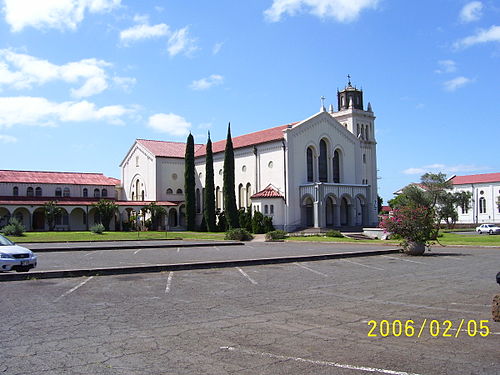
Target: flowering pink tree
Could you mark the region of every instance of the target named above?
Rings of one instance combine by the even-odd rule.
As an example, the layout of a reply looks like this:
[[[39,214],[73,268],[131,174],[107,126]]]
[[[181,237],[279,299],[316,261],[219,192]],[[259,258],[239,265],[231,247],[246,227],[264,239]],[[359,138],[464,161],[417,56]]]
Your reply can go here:
[[[392,215],[383,219],[379,226],[402,239],[401,245],[406,249],[411,243],[415,243],[427,245],[432,241],[437,239],[439,227],[435,215],[434,209],[420,205],[414,205],[410,206],[403,206],[394,210]]]

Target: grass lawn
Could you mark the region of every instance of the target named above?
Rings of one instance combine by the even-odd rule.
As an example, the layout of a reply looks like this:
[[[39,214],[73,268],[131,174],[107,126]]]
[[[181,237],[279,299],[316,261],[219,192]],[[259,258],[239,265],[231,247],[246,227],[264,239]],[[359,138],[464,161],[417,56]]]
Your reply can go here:
[[[61,242],[84,241],[110,241],[131,240],[170,239],[179,238],[193,240],[209,239],[210,240],[224,240],[224,233],[202,232],[168,232],[166,235],[165,232],[150,231],[144,232],[106,232],[100,235],[85,231],[86,232],[26,232],[24,236],[19,237],[11,236],[7,237],[16,243],[31,242]]]
[[[444,235],[439,238],[440,244],[446,245],[487,246],[496,246],[500,247],[500,235],[477,235],[473,234],[469,235],[464,235],[452,233],[448,233],[440,232]],[[347,238],[326,237],[310,236],[305,237],[289,237],[288,240],[291,241],[320,242],[347,242],[364,243],[387,244],[397,245],[400,241],[391,240],[393,241],[371,240],[354,240]],[[439,244],[433,245],[439,247]]]

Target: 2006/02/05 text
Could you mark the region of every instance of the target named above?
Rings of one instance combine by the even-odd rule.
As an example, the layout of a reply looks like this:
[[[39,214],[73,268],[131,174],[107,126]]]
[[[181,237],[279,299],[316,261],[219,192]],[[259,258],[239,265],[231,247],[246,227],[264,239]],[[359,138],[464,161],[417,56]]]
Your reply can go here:
[[[367,324],[371,327],[368,333],[368,337],[384,337],[391,336],[398,337],[402,336],[407,337],[416,337],[420,338],[423,334],[429,334],[433,337],[458,337],[462,334],[471,337],[487,337],[490,333],[490,329],[488,326],[489,320],[470,320],[462,319],[456,322],[449,320],[444,321],[424,319],[421,324],[416,324],[412,319],[404,321],[398,320],[382,320],[379,322],[375,320],[370,320]]]

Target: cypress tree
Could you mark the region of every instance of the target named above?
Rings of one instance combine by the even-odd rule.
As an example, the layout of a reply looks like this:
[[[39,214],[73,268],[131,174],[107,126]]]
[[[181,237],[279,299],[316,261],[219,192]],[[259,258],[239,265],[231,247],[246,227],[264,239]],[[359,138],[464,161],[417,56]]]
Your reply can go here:
[[[186,216],[187,230],[194,231],[195,229],[196,208],[195,203],[195,171],[194,148],[194,139],[191,133],[190,133],[187,139],[185,157],[185,196]]]
[[[210,232],[214,232],[217,230],[216,223],[215,195],[214,176],[212,144],[209,131],[206,147],[206,163],[205,180],[204,209],[204,217],[206,224],[207,230]]]
[[[224,204],[225,216],[230,229],[239,227],[239,217],[238,210],[236,205],[235,188],[234,161],[234,153],[230,128],[230,123],[229,123],[225,150],[224,161],[223,183],[224,195]]]

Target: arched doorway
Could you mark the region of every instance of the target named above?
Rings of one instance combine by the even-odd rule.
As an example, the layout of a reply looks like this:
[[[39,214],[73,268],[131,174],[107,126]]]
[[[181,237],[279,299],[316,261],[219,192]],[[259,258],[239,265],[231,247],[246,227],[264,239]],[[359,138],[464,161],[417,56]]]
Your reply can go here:
[[[306,227],[313,227],[314,225],[314,203],[312,197],[308,196],[307,196],[302,200],[301,211],[301,217],[302,225]]]
[[[350,201],[346,197],[342,197],[340,207],[340,225],[343,226],[348,226],[351,220],[350,215]]]
[[[177,211],[175,208],[171,208],[169,212],[168,219],[168,224],[170,228],[176,227],[178,226],[178,222]]]
[[[11,216],[10,211],[3,207],[0,207],[0,228],[8,224],[9,221]]]
[[[70,218],[71,228],[73,230],[78,230],[82,231],[87,229],[87,218],[86,213],[83,208],[77,207],[72,210],[70,214]]]
[[[325,207],[325,220],[326,226],[329,227],[339,226],[340,225],[336,222],[335,215],[335,211],[337,203],[337,199],[334,196],[330,195],[326,198]]]
[[[27,209],[23,207],[19,207],[13,212],[12,217],[16,218],[26,229],[27,230],[31,230],[31,217],[30,213]]]
[[[33,229],[34,231],[38,231],[45,230],[45,213],[44,208],[40,207],[33,212]]]
[[[185,205],[181,205],[179,208],[179,226],[184,227],[186,224],[185,215]]]
[[[367,221],[366,202],[365,198],[363,196],[359,195],[357,195],[355,201],[356,216],[355,225],[358,226],[362,226],[366,225]]]

